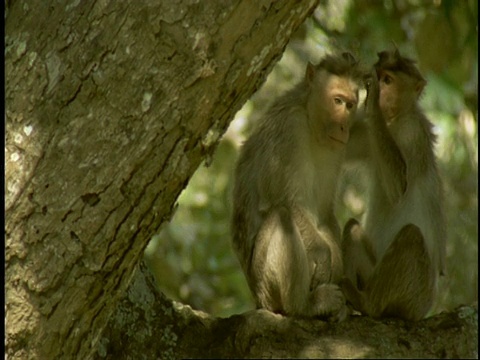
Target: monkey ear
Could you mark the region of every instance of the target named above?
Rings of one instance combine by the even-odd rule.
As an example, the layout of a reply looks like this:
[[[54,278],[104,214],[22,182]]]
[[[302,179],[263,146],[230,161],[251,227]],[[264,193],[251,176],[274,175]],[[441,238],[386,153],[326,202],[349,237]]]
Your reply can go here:
[[[306,68],[305,79],[309,84],[312,82],[315,75],[316,70],[314,65],[310,62],[309,61]]]
[[[368,91],[372,83],[373,79],[373,72],[368,73],[364,74],[362,79],[363,81],[363,83],[367,91]]]
[[[415,86],[415,91],[418,97],[420,96],[426,84],[426,81],[422,79],[423,80],[418,80]]]

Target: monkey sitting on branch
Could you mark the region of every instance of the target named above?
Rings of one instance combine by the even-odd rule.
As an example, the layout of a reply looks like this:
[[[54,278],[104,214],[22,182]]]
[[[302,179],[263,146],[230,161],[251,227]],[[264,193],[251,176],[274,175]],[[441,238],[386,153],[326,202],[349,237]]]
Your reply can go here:
[[[344,320],[347,310],[345,298],[338,285],[343,275],[342,254],[340,244],[341,231],[334,213],[335,190],[349,135],[349,122],[356,112],[358,100],[358,91],[363,77],[358,63],[349,52],[338,56],[326,56],[317,66],[307,65],[305,77],[298,85],[274,102],[265,115],[263,121],[243,146],[236,168],[233,198],[233,247],[244,272],[257,306],[281,314],[301,316],[317,316],[334,321]]]
[[[412,60],[404,57],[397,50],[392,52],[385,51],[378,54],[379,58],[375,65],[366,100],[366,122],[355,123],[351,130],[351,147],[357,149],[364,148],[371,178],[364,228],[355,219],[350,219],[344,227],[342,248],[346,279],[341,284],[348,301],[358,310],[373,317],[396,317],[415,321],[424,318],[431,308],[436,295],[438,277],[445,272],[446,231],[442,199],[442,188],[433,148],[435,140],[431,124],[419,107],[418,100],[426,82]],[[358,154],[352,154],[353,158],[358,158]]]

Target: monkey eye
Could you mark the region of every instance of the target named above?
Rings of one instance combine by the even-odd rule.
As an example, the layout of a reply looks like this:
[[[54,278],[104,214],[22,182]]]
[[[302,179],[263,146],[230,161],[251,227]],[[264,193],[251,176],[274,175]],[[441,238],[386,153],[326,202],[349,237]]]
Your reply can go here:
[[[353,108],[354,104],[351,102],[347,102],[346,105],[347,109],[349,109],[349,110]]]
[[[341,98],[337,97],[336,98],[335,96],[334,101],[336,105],[341,105],[343,104],[343,100]]]
[[[383,80],[384,83],[387,84],[387,85],[392,83],[393,82],[393,78],[392,77],[388,75],[384,75]]]

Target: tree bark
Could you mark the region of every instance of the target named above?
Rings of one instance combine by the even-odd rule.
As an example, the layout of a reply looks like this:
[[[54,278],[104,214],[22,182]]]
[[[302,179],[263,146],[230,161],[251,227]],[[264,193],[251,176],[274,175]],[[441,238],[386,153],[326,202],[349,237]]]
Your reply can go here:
[[[297,2],[232,0],[216,1],[76,1],[64,2],[14,0],[6,3],[5,27],[6,113],[6,355],[10,359],[90,359],[108,320],[125,290],[149,240],[171,216],[176,199],[201,161],[212,154],[218,141],[235,113],[263,81],[282,52],[290,36],[315,7],[317,0]]]
[[[111,319],[101,340],[96,356],[97,360],[199,358],[415,358],[478,358],[478,310],[476,305],[472,307],[466,306],[417,322],[389,319],[379,321],[368,317],[354,316],[339,324],[330,324],[321,320],[286,317],[263,310],[256,310],[226,318],[216,318],[181,304],[171,302],[156,290],[153,278],[143,264],[135,274],[131,285]]]

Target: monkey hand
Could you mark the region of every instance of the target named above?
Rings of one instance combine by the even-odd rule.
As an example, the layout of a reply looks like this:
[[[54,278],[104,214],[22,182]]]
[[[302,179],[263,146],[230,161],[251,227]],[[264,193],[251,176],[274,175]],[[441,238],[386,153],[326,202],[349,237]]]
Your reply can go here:
[[[322,284],[328,283],[332,277],[331,264],[331,258],[329,249],[321,248],[311,250],[307,255],[313,258],[311,264],[312,274],[310,289],[313,290]]]
[[[348,312],[345,298],[339,286],[332,284],[321,284],[314,289],[311,293],[312,298],[313,310],[312,308],[314,314],[323,318],[327,318],[329,322],[339,322],[345,320]]]
[[[380,93],[378,77],[375,68],[368,77],[367,86],[366,84],[367,89],[366,108],[366,114],[371,115],[375,114],[375,112],[379,110],[379,101]]]
[[[366,313],[365,306],[366,301],[365,301],[363,293],[359,291],[349,278],[344,277],[340,282],[339,286],[341,287],[343,293],[346,298],[347,302],[351,305],[353,309],[360,312],[364,314]]]

